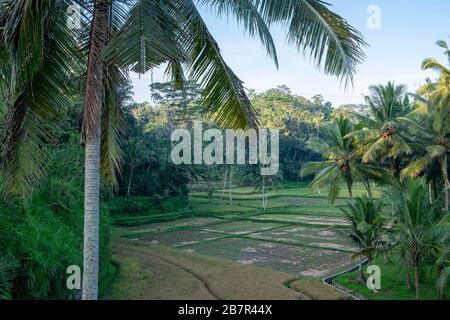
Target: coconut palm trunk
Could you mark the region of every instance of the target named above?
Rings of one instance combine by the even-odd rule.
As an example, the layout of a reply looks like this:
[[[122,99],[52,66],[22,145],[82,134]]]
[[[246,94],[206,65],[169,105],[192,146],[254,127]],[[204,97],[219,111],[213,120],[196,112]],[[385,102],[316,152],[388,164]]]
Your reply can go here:
[[[414,267],[415,285],[416,300],[419,300],[420,298],[420,281],[419,268],[417,263],[415,263]]]
[[[359,257],[359,261],[360,261],[358,268],[358,272],[359,282],[364,285],[365,285],[366,281],[364,274],[363,265],[363,261],[362,257]]]
[[[445,189],[444,191],[445,201],[445,211],[448,212],[449,210],[449,186],[448,167],[448,156],[446,152],[445,154],[441,160],[441,165],[442,173],[444,181],[444,185]]]
[[[352,184],[351,179],[352,178],[347,178],[347,187],[349,194],[351,200],[353,200]]]
[[[433,194],[432,185],[432,181],[431,179],[428,183],[429,195],[429,203],[432,204],[433,202]]]
[[[134,172],[134,162],[135,161],[131,160],[130,169],[130,174],[128,182],[126,197],[127,201],[130,197],[132,184],[132,180]],[[191,184],[190,193],[192,193],[192,181]]]
[[[99,202],[100,174],[101,114],[103,99],[103,66],[100,60],[100,54],[106,44],[107,39],[109,15],[110,0],[96,0],[95,5],[91,30],[87,71],[84,112],[83,125],[82,132],[85,145],[85,187],[84,210],[84,236],[83,267],[83,277],[82,300],[96,300],[98,296],[99,243]]]
[[[224,199],[225,195],[226,187],[226,183],[227,181],[228,171],[226,167],[224,169],[224,179],[222,192],[221,201]]]
[[[371,200],[373,199],[373,195],[372,190],[370,185],[370,181],[367,179],[365,179],[365,184],[368,195]]]
[[[232,168],[230,165],[229,172],[229,192],[230,206],[233,206],[232,188]]]
[[[411,282],[410,273],[409,267],[405,265],[405,279],[407,288],[410,289],[412,288]]]

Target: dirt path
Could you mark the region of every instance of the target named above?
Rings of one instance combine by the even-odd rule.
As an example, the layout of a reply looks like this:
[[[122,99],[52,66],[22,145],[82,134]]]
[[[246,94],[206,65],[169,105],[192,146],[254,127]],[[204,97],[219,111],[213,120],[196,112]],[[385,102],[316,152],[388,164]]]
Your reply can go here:
[[[284,284],[294,278],[292,275],[267,269],[241,265],[232,261],[224,260],[187,252],[183,250],[119,239],[115,243],[113,251],[113,259],[119,266],[119,273],[118,277],[104,295],[103,299],[169,299],[173,300],[194,299],[204,300],[209,299],[240,299],[247,300],[254,299],[269,300],[276,299],[289,300],[310,299],[306,295],[287,288]]]
[[[170,300],[170,299],[177,300],[189,299],[210,300],[219,299],[210,290],[205,282],[200,279],[194,274],[176,265],[159,258],[144,248],[137,248],[119,245],[114,248],[114,260],[119,266],[120,272],[117,279],[112,285],[108,292],[103,298],[108,299]]]

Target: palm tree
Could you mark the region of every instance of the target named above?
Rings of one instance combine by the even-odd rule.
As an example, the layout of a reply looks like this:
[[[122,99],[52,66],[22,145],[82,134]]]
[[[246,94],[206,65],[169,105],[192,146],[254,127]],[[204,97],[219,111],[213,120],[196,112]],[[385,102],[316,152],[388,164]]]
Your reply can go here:
[[[360,159],[357,154],[357,149],[354,143],[354,139],[349,134],[353,132],[354,127],[350,120],[342,116],[330,125],[322,128],[322,134],[325,139],[313,137],[309,140],[307,144],[309,148],[323,156],[327,160],[319,162],[311,162],[304,164],[300,175],[305,176],[312,174],[316,174],[310,185],[311,189],[320,189],[326,187],[329,189],[329,200],[332,204],[338,196],[341,189],[341,184],[346,184],[350,198],[353,199],[353,193],[352,189],[354,181],[357,179],[363,180],[371,198],[370,179],[377,180],[382,180],[386,174],[383,169],[367,164],[362,164]]]
[[[450,150],[449,137],[450,131],[450,126],[448,123],[450,119],[450,69],[446,66],[438,62],[436,59],[428,58],[423,62],[422,67],[425,70],[431,69],[437,71],[440,75],[439,79],[435,82],[429,80],[427,84],[420,88],[419,91],[425,98],[419,100],[416,110],[411,115],[405,119],[416,131],[422,150],[426,150],[426,154],[415,161],[404,170],[403,175],[417,175],[423,172],[427,168],[431,166],[433,162],[437,161],[441,168],[442,176],[444,183],[445,210],[448,212],[449,208],[449,190],[450,186],[448,174],[448,154]],[[439,41],[437,44],[444,49],[450,63],[450,50],[448,44],[444,41]],[[410,118],[416,118],[416,121],[410,121]],[[417,122],[416,114],[419,114],[419,118]],[[418,121],[423,121],[423,125]]]
[[[436,208],[435,204],[430,205],[427,199],[427,185],[420,179],[415,180],[411,179],[407,179],[404,184],[395,189],[392,195],[395,202],[396,216],[398,220],[397,228],[398,228],[400,250],[404,253],[405,263],[411,266],[414,273],[416,297],[416,299],[420,299],[420,278],[419,265],[423,259],[436,255],[437,250],[436,241],[436,227],[443,216]]]
[[[429,97],[429,99],[433,101],[434,104],[439,105],[445,108],[450,109],[450,70],[448,65],[441,64],[437,59],[429,58],[424,60],[422,64],[422,70],[433,70],[439,73],[439,77],[437,81],[433,81],[429,80],[428,83],[419,89],[419,92]],[[442,48],[447,56],[450,65],[450,49],[448,44],[445,40],[441,40],[437,42],[438,46]]]
[[[381,200],[375,201],[364,196],[362,197],[356,197],[355,201],[347,203],[347,208],[341,208],[347,219],[351,224],[345,233],[358,248],[353,257],[365,257],[370,265],[377,254],[386,249],[387,245],[385,241],[382,240],[382,235],[385,230],[385,226],[387,221],[383,216],[382,210],[383,208],[383,203]],[[362,263],[360,262],[359,275],[361,283],[365,283],[365,279],[362,270]]]
[[[446,109],[427,101],[421,100],[416,103],[416,109],[409,115],[400,119],[409,125],[409,130],[414,137],[414,145],[418,150],[414,159],[401,173],[402,177],[410,176],[411,177],[416,177],[432,166],[436,162],[440,164],[442,176],[444,181],[445,211],[448,212],[449,208],[449,193],[448,160],[448,154],[450,151],[450,114]]]
[[[440,275],[437,281],[437,287],[440,294],[442,296],[445,289],[450,283],[450,213],[447,213],[441,220],[434,229],[433,232],[442,248],[439,259],[436,262],[436,266],[440,274]]]
[[[401,127],[398,122],[398,118],[407,115],[411,110],[409,100],[406,94],[406,87],[390,82],[386,85],[371,86],[371,96],[366,97],[366,102],[369,106],[371,115],[367,116],[356,113],[351,114],[361,122],[359,129],[349,134],[349,137],[353,137],[360,147],[358,154],[362,157],[362,161],[365,163],[387,157],[391,160],[390,169],[392,176],[398,177],[400,172],[398,165],[398,156],[402,154],[411,154],[411,149],[403,132]]]
[[[83,281],[83,299],[96,299],[98,282],[98,222],[101,151],[110,153],[116,160],[107,163],[117,163],[117,148],[107,148],[115,139],[104,139],[116,135],[107,131],[120,122],[113,116],[117,114],[116,91],[126,83],[128,70],[142,73],[167,64],[167,72],[176,87],[183,87],[186,69],[190,79],[201,84],[205,109],[219,125],[231,128],[256,127],[258,123],[242,82],[225,62],[218,46],[197,9],[196,2],[209,6],[219,14],[234,17],[247,33],[259,37],[269,56],[278,64],[275,47],[268,26],[279,25],[285,29],[289,43],[302,52],[309,52],[314,61],[328,74],[338,76],[347,82],[351,81],[357,65],[365,57],[361,49],[365,44],[361,35],[340,16],[332,12],[326,4],[318,0],[219,0],[151,0],[117,1],[107,0],[77,1],[87,12],[82,23],[88,32],[79,34],[67,26],[67,8],[72,1],[32,0],[5,0],[0,3],[0,57],[8,62],[1,65],[2,82],[6,84],[2,100],[6,101],[8,112],[2,154],[2,169],[16,191],[29,191],[42,179],[45,159],[39,156],[42,144],[50,140],[45,124],[64,106],[68,104],[69,81],[74,77],[74,73],[85,74],[85,84],[82,138],[85,150],[85,231]],[[76,52],[87,55],[86,69],[81,68]]]

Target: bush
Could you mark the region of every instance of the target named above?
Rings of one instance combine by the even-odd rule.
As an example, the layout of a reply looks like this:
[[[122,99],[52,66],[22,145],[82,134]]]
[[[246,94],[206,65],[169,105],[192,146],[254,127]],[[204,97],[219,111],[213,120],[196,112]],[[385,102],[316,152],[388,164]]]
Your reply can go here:
[[[148,216],[126,217],[121,216],[114,219],[114,224],[118,226],[125,227],[129,227],[142,225],[147,224],[164,222],[173,221],[182,218],[182,213],[171,213],[167,214],[163,214],[155,215],[155,214]]]
[[[32,201],[30,205],[25,208],[19,206],[3,205],[0,209],[0,252],[10,254],[19,261],[17,276],[14,280],[11,290],[11,297],[18,299],[61,299],[74,298],[74,292],[69,291],[66,287],[66,270],[68,266],[75,265],[82,266],[83,239],[83,213],[82,200],[77,206],[73,205],[64,209],[60,202],[52,202],[44,196],[46,192],[42,192],[39,196]],[[110,236],[109,225],[109,219],[105,210],[102,210],[101,220],[100,249],[101,267],[107,265],[109,254],[108,244]]]
[[[64,299],[77,298],[79,292],[69,291],[66,286],[67,268],[71,265],[77,265],[82,267],[83,241],[83,177],[82,162],[83,156],[75,136],[71,143],[64,144],[54,152],[53,160],[49,163],[47,181],[29,202],[25,204],[20,199],[11,199],[11,195],[0,195],[0,199],[10,199],[0,203],[0,256],[6,255],[14,257],[18,264],[17,271],[6,296],[16,299]],[[102,206],[100,224],[100,279],[104,278],[109,260],[110,220],[106,207]]]
[[[107,203],[112,216],[142,216],[157,215],[175,212],[182,210],[187,207],[187,197],[177,197],[166,199],[163,196],[155,194],[149,197],[131,197],[127,199],[119,197],[111,199]]]

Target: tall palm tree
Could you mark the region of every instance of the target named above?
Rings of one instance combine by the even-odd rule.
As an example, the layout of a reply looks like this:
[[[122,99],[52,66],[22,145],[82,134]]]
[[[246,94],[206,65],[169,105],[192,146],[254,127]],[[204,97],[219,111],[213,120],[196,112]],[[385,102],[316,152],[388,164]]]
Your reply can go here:
[[[386,249],[387,245],[385,241],[382,240],[382,234],[385,232],[387,220],[383,217],[383,203],[381,200],[375,201],[364,196],[362,197],[357,197],[354,203],[350,202],[347,204],[347,208],[341,208],[350,224],[349,228],[344,232],[358,248],[354,255],[356,257],[365,257],[370,265],[376,255]],[[360,281],[365,284],[365,279],[362,270],[362,264],[360,264],[359,273]]]
[[[408,176],[412,177],[416,177],[422,173],[436,162],[440,164],[442,176],[444,183],[444,195],[445,211],[448,212],[449,208],[449,191],[448,162],[448,155],[450,151],[450,114],[446,109],[427,101],[421,100],[416,103],[416,108],[409,116],[399,119],[409,125],[409,131],[414,137],[414,145],[418,151],[415,155],[414,159],[401,173],[402,177]]]
[[[340,191],[341,185],[345,183],[351,199],[353,199],[352,187],[354,182],[353,167],[355,156],[355,149],[353,143],[353,139],[344,137],[353,131],[353,125],[347,118],[341,117],[330,125],[322,128],[322,134],[326,140],[320,138],[314,137],[309,140],[307,144],[309,148],[323,156],[327,160],[320,162],[311,162],[304,164],[300,175],[305,176],[312,174],[316,174],[310,185],[311,189],[320,189],[327,186],[329,190],[329,200],[333,203],[338,196]]]
[[[371,198],[370,180],[382,180],[386,174],[383,169],[367,164],[362,164],[361,159],[357,154],[358,149],[355,146],[353,138],[348,135],[354,131],[354,126],[348,118],[342,116],[330,125],[322,127],[322,134],[324,139],[315,137],[311,138],[307,144],[309,148],[323,156],[327,160],[319,162],[311,162],[304,164],[301,173],[302,177],[312,174],[316,174],[310,185],[312,189],[320,189],[326,187],[329,189],[329,200],[332,204],[338,196],[341,189],[341,184],[346,184],[350,198],[353,199],[353,191],[352,189],[354,181],[358,179],[363,181]]]
[[[166,64],[167,73],[177,87],[183,87],[186,70],[188,78],[201,84],[205,109],[218,124],[231,128],[255,127],[258,123],[242,82],[225,62],[217,44],[198,11],[196,3],[210,7],[222,16],[232,16],[248,34],[259,37],[269,56],[278,64],[276,51],[269,29],[270,25],[279,25],[286,31],[288,42],[301,52],[308,52],[318,66],[322,66],[325,73],[337,76],[346,81],[351,81],[357,65],[364,57],[362,50],[365,43],[361,35],[340,16],[332,12],[328,5],[319,0],[143,0],[119,1],[106,0],[76,1],[86,9],[83,25],[88,32],[77,38],[76,32],[67,27],[67,10],[70,0],[3,0],[0,4],[0,57],[6,57],[8,64],[2,65],[0,74],[6,74],[7,89],[4,98],[8,109],[5,142],[2,154],[2,169],[20,190],[30,190],[43,176],[44,159],[38,159],[39,145],[49,140],[45,124],[67,101],[68,84],[75,70],[85,75],[85,84],[82,138],[86,153],[85,170],[85,230],[83,284],[83,299],[96,299],[98,278],[98,218],[101,165],[117,164],[118,148],[109,148],[117,135],[116,117],[118,105],[115,100],[117,89],[126,83],[127,70],[143,73]],[[79,70],[75,52],[83,52],[87,57],[86,68]],[[107,150],[110,156],[108,163],[104,164],[100,152]],[[79,39],[88,41],[79,47]]]
[[[399,245],[401,250],[404,254],[405,263],[411,266],[414,273],[416,297],[416,299],[420,299],[420,277],[419,266],[421,261],[428,257],[435,255],[437,250],[436,243],[436,227],[442,218],[442,213],[437,211],[434,203],[430,205],[427,199],[427,185],[420,179],[414,180],[409,178],[400,187],[393,190],[392,197],[395,202],[396,218],[399,220],[397,225],[399,237]]]
[[[404,170],[404,175],[416,175],[421,173],[435,161],[439,162],[444,182],[445,210],[449,211],[449,190],[450,186],[448,174],[448,154],[450,150],[450,143],[449,139],[450,131],[450,127],[449,123],[450,117],[450,71],[449,67],[432,58],[424,59],[422,66],[424,70],[434,70],[439,73],[439,77],[437,81],[433,82],[429,79],[427,84],[420,88],[419,92],[424,98],[419,100],[419,104],[416,109],[418,111],[411,114],[414,116],[418,113],[422,116],[424,125],[415,121],[409,121],[418,132],[418,137],[423,149],[427,151],[425,155],[412,163],[408,168]],[[436,44],[444,49],[450,64],[450,50],[447,42],[441,40]],[[409,117],[405,120],[410,120]]]
[[[448,65],[441,64],[437,59],[431,58],[425,59],[422,65],[422,69],[427,70],[433,70],[439,73],[439,77],[437,81],[433,81],[429,80],[428,83],[419,89],[419,92],[425,95],[436,104],[441,106],[445,108],[450,112],[450,70],[449,66],[450,62],[450,48],[447,42],[443,40],[439,40],[436,44],[444,50],[444,54],[446,54],[448,59]]]
[[[387,157],[391,160],[390,169],[392,175],[398,177],[399,173],[398,162],[398,156],[402,154],[411,154],[411,149],[403,132],[401,127],[398,122],[398,118],[407,115],[411,110],[409,100],[406,94],[406,87],[390,82],[386,85],[371,86],[370,90],[372,94],[366,98],[366,102],[369,106],[371,112],[368,116],[356,113],[351,114],[361,122],[361,128],[348,135],[354,138],[360,147],[358,154],[362,156],[362,161],[365,163]]]

